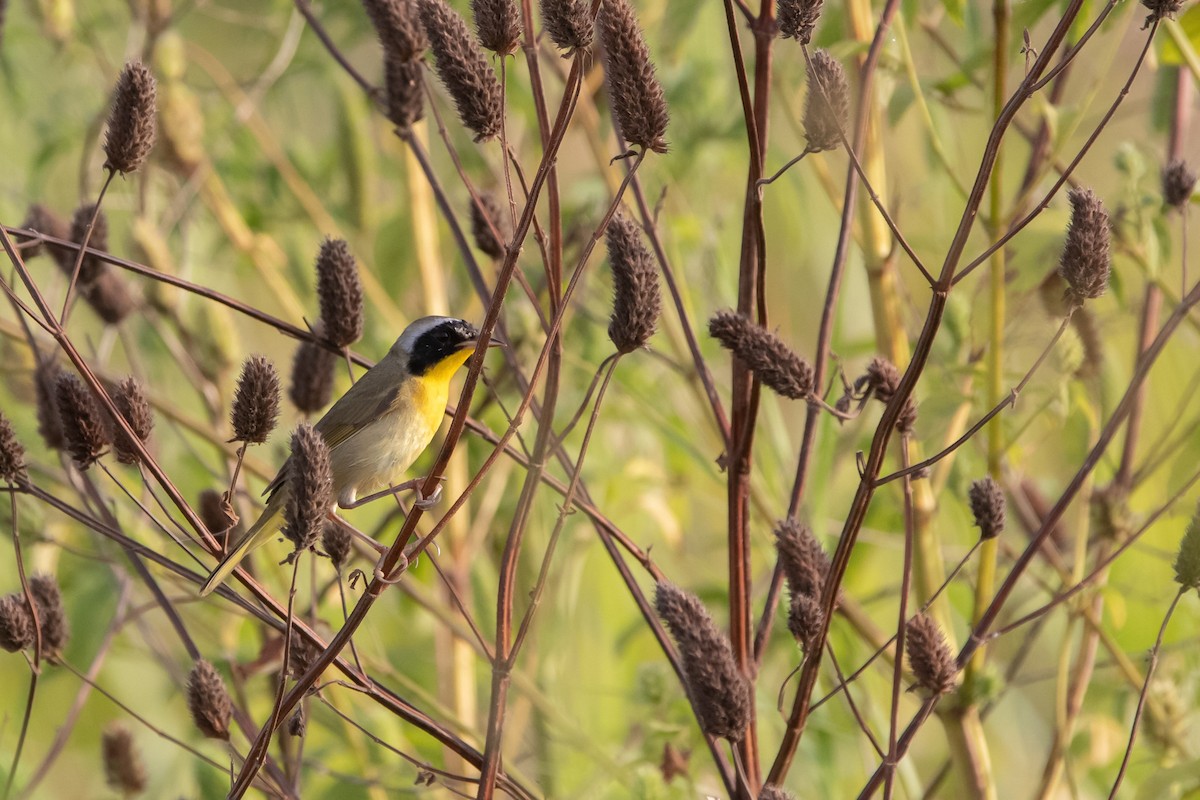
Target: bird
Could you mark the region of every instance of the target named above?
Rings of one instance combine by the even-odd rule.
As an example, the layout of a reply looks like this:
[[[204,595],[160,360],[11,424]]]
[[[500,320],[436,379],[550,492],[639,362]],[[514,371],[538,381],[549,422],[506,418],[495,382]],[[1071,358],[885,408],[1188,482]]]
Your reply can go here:
[[[480,331],[463,319],[428,315],[409,324],[386,354],[341,396],[314,426],[328,444],[336,505],[345,509],[416,484],[396,484],[432,440],[447,407],[450,379],[476,349]],[[267,506],[236,547],[223,557],[200,591],[203,597],[217,589],[249,553],[272,538],[281,526],[288,499],[289,459],[264,491]],[[417,491],[419,503],[435,502],[441,487],[429,501]],[[488,348],[505,344],[494,337],[488,341]]]

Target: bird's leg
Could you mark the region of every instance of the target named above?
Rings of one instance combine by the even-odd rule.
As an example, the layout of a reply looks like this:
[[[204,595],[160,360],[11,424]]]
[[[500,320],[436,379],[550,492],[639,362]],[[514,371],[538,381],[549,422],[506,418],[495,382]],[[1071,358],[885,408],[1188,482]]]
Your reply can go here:
[[[353,509],[375,500],[407,490],[413,489],[416,493],[418,507],[425,508],[429,507],[421,503],[434,504],[440,498],[441,486],[439,485],[431,498],[427,499],[422,496],[419,488],[427,478],[416,478],[390,487],[362,498],[358,498],[347,502],[339,500],[338,506],[345,510]]]

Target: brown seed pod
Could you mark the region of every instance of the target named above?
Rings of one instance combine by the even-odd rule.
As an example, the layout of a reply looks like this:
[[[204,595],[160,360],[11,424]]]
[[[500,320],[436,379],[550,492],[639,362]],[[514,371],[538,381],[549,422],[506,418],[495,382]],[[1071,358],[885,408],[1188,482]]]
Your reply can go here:
[[[205,737],[228,741],[230,732],[229,725],[232,714],[232,703],[222,678],[213,665],[208,661],[201,659],[196,662],[188,677],[187,688],[188,707],[197,728]]]
[[[519,15],[513,0],[471,0],[471,7],[479,40],[483,47],[503,57],[515,52],[519,45],[521,34],[521,25]]]
[[[129,62],[123,69],[117,83],[105,135],[104,148],[107,158],[104,168],[123,173],[128,173],[138,170],[154,145],[156,133],[156,82],[150,70],[140,62]]]
[[[979,527],[981,538],[985,540],[997,537],[1004,530],[1006,505],[1003,491],[997,482],[988,475],[970,484],[968,492],[969,504],[973,514],[975,525]]]
[[[540,9],[545,31],[559,48],[565,51],[564,55],[569,56],[580,50],[584,50],[591,46],[594,36],[594,23],[591,16],[590,5],[586,0],[540,0]]]
[[[328,238],[321,245],[316,261],[317,289],[324,332],[327,339],[338,347],[346,347],[360,339],[364,328],[364,317],[363,292],[356,261],[345,240]]]
[[[1163,168],[1161,181],[1164,203],[1171,208],[1182,208],[1190,199],[1197,180],[1197,174],[1191,170],[1186,161],[1174,159]]]
[[[1193,517],[1182,538],[1174,564],[1175,580],[1183,589],[1200,589],[1200,515]]]
[[[385,52],[384,66],[385,76],[385,112],[388,118],[402,132],[408,132],[412,125],[423,118],[424,112],[423,68],[420,60],[401,60]]]
[[[1072,210],[1063,251],[1060,258],[1059,273],[1068,285],[1066,296],[1069,303],[1074,306],[1081,306],[1086,300],[1100,297],[1107,288],[1110,270],[1110,232],[1109,215],[1102,202],[1090,189],[1078,188],[1070,190],[1068,197]]]
[[[25,451],[18,439],[10,421],[6,416],[0,413],[0,478],[12,485],[24,485],[28,483],[28,476],[25,460]]]
[[[338,356],[315,342],[305,340],[300,343],[294,356],[289,397],[298,410],[306,414],[316,413],[329,404],[332,397],[334,381],[334,373]],[[314,332],[322,336],[320,325],[314,327]]]
[[[113,271],[104,268],[91,283],[81,286],[81,295],[103,321],[111,325],[119,323],[137,308],[137,301],[120,275]]]
[[[637,224],[619,213],[611,221],[606,231],[606,244],[613,275],[614,299],[608,333],[618,352],[626,354],[642,347],[655,332],[661,309],[661,299],[657,268],[653,258],[643,241]]]
[[[792,596],[803,596],[819,601],[823,593],[825,580],[830,567],[830,559],[808,525],[786,517],[775,527],[775,544],[780,565]]]
[[[475,142],[489,140],[499,134],[502,125],[503,107],[503,90],[495,73],[480,50],[476,47],[465,21],[442,0],[419,0],[420,17],[436,60],[436,72],[453,99],[462,123],[475,134]]]
[[[76,375],[64,372],[59,374],[56,382],[55,393],[59,415],[65,440],[72,457],[81,470],[85,470],[95,462],[111,442],[111,432],[107,421],[101,413],[90,388]]]
[[[29,586],[37,612],[43,655],[50,660],[57,660],[66,646],[70,633],[70,628],[63,604],[60,589],[54,577],[49,575],[35,575],[29,579]]]
[[[10,652],[16,652],[32,645],[35,641],[33,621],[24,597],[18,593],[0,597],[0,648]]]
[[[132,733],[126,728],[118,724],[114,724],[105,731],[102,738],[102,755],[107,783],[113,789],[120,792],[128,798],[145,792],[148,780],[144,764],[135,744]]]
[[[739,742],[745,734],[752,708],[752,692],[750,684],[737,665],[728,639],[718,628],[698,598],[674,585],[663,582],[657,585],[655,603],[658,614],[666,624],[678,646],[686,679],[695,699],[701,728],[709,735]]]
[[[336,570],[340,571],[347,561],[351,552],[352,541],[350,533],[342,526],[328,519],[322,530],[321,549],[330,559]]]
[[[140,383],[131,376],[122,380],[117,386],[112,396],[117,409],[129,424],[140,441],[144,443],[148,440],[154,424],[153,412]],[[114,425],[114,448],[118,462],[128,464],[136,464],[140,457],[130,438],[119,425]]]
[[[252,355],[244,362],[235,393],[231,416],[234,433],[233,441],[243,441],[249,443],[265,443],[276,423],[279,414],[280,392],[279,378],[273,365],[264,355]]]
[[[819,19],[823,4],[822,0],[778,0],[778,18],[781,35],[785,38],[794,39],[803,45],[808,45],[811,41],[813,31]]]
[[[487,193],[480,193],[477,201],[472,202],[470,211],[472,234],[476,247],[493,259],[502,259],[505,254],[505,244],[492,229],[503,232],[505,217],[503,211],[492,195]]]
[[[34,383],[39,434],[48,448],[54,450],[65,450],[67,445],[59,413],[57,401],[57,381],[61,371],[56,362],[49,360],[39,362],[34,374]]]
[[[417,17],[416,0],[363,0],[363,5],[375,28],[386,58],[402,62],[412,62],[419,58],[428,45],[424,31]]]
[[[669,122],[669,114],[662,85],[659,81],[635,13],[628,0],[606,0],[600,7],[597,18],[599,37],[605,52],[605,73],[613,116],[621,136],[627,143],[664,154],[668,148],[665,135]]]
[[[807,141],[807,151],[814,152],[837,149],[840,145],[849,120],[849,91],[847,78],[841,64],[824,50],[817,50],[812,56],[812,70],[809,76],[808,89],[804,107],[803,124]]]
[[[297,427],[292,439],[292,454],[289,462],[288,493],[283,533],[293,544],[296,551],[313,549],[323,529],[326,516],[333,503],[332,490],[332,470],[328,447],[322,435],[305,422]]]
[[[953,656],[938,625],[931,617],[922,613],[910,620],[906,628],[906,645],[910,666],[920,686],[934,694],[947,694],[955,689],[955,678],[957,667]]]
[[[88,225],[96,208],[96,204],[83,204],[75,210],[70,225],[70,239],[77,243],[82,243],[86,235]],[[92,255],[85,255],[81,264],[78,279],[79,286],[89,286],[107,269],[106,263]],[[106,215],[101,209],[97,214],[91,235],[88,239],[87,248],[102,251],[108,251],[108,224]],[[68,257],[59,261],[60,266],[67,275],[73,273],[76,251],[64,251]]]
[[[30,206],[20,227],[57,238],[67,240],[71,236],[69,223],[44,205],[34,203]],[[34,258],[43,252],[43,247],[40,243],[23,248],[22,255],[25,260]],[[48,246],[61,251],[61,247]]]
[[[777,393],[789,399],[802,399],[812,395],[814,376],[811,365],[795,353],[775,334],[755,324],[744,316],[731,311],[719,312],[709,320],[709,334],[742,360],[762,383]]]

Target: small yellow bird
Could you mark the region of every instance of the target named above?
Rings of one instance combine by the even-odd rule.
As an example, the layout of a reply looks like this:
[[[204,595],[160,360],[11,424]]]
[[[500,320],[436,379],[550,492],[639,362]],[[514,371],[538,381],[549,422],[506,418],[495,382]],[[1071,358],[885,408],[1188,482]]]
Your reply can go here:
[[[334,496],[342,509],[356,506],[360,495],[394,487],[433,438],[445,413],[451,377],[474,351],[479,334],[475,327],[464,320],[430,315],[410,323],[383,359],[370,369],[314,425],[329,447]],[[266,508],[238,545],[221,560],[200,592],[203,597],[215,590],[250,552],[267,541],[279,530],[288,499],[287,462],[264,492],[268,497]],[[504,344],[493,337],[488,347]]]

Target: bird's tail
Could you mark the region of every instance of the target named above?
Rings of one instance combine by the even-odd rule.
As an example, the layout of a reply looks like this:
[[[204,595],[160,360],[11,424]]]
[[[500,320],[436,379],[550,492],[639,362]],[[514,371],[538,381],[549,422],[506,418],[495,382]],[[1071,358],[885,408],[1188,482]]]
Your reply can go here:
[[[279,527],[281,514],[279,509],[272,509],[269,505],[262,515],[233,550],[226,554],[210,575],[200,592],[200,596],[207,596],[220,586],[246,556],[255,549],[269,540]]]

